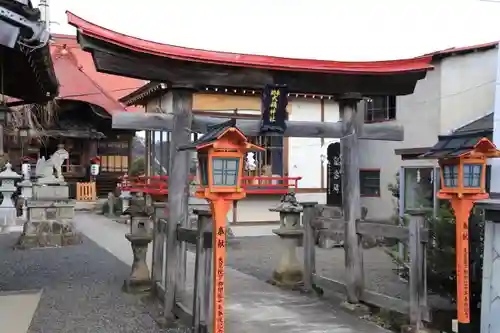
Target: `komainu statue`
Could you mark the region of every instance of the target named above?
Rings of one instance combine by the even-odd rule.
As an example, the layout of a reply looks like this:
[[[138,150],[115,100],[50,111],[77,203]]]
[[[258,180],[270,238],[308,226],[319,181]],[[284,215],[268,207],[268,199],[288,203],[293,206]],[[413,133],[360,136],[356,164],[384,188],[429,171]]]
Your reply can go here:
[[[45,183],[64,182],[64,178],[62,174],[61,167],[64,161],[69,158],[69,154],[62,145],[59,145],[57,151],[47,160],[45,160],[45,157],[38,159],[35,172],[39,183]],[[55,170],[56,174],[54,177],[54,171]]]

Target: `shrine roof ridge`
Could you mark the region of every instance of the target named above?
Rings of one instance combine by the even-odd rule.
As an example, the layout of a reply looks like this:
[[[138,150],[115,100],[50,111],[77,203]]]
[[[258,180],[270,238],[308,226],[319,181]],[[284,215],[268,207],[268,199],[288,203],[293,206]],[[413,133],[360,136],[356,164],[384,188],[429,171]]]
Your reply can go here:
[[[385,74],[411,72],[423,72],[433,69],[431,63],[433,56],[432,54],[407,59],[395,60],[356,62],[290,58],[214,51],[183,47],[149,41],[119,33],[92,23],[81,18],[67,10],[68,23],[76,27],[79,33],[123,48],[142,53],[178,60],[230,66],[286,71],[291,71],[350,74]]]

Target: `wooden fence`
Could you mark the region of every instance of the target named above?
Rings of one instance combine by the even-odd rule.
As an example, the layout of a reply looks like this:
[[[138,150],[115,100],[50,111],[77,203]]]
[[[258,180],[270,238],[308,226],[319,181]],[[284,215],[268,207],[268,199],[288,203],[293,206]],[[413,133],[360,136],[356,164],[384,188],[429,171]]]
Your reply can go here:
[[[346,222],[341,218],[334,218],[319,216],[330,208],[326,206],[321,206],[314,203],[303,203],[304,211],[303,219],[304,235],[304,284],[306,289],[311,290],[316,286],[337,292],[347,293],[348,301],[355,304],[361,302],[378,307],[409,315],[410,319],[410,324],[418,327],[422,326],[422,321],[430,321],[430,316],[427,304],[426,259],[426,244],[429,238],[429,232],[424,226],[424,214],[420,212],[411,212],[408,227],[398,226],[388,223],[381,223],[365,220],[358,220],[356,224],[357,239],[353,241],[345,236]],[[408,243],[410,260],[409,275],[409,301],[385,295],[364,288],[362,236],[393,238]],[[350,248],[357,258],[350,258],[347,254],[345,260],[346,272],[353,272],[345,278],[346,283],[318,275],[315,268],[315,259],[316,237],[322,235],[333,235],[343,234],[344,246],[345,251]],[[360,263],[360,267],[352,267],[356,263]]]
[[[76,197],[77,201],[95,201],[97,197],[96,190],[96,183],[94,182],[77,182],[76,185]]]
[[[168,212],[166,203],[154,203],[155,210],[153,236],[152,278],[154,282],[153,286],[155,295],[165,303],[165,311],[171,307],[167,304],[169,300],[173,300],[172,314],[183,321],[192,325],[192,333],[206,333],[210,325],[212,308],[211,304],[212,268],[212,238],[211,225],[211,212],[200,210],[193,211],[198,217],[196,228],[187,228],[177,224],[175,228],[171,228],[167,219]],[[168,261],[167,251],[168,243],[171,243],[177,255],[177,263]],[[191,263],[193,257],[187,254],[186,244],[195,245],[195,251],[194,263]],[[175,279],[175,287],[172,291],[167,289],[168,279]],[[194,267],[194,275],[186,271],[186,266]],[[169,234],[169,230],[175,230],[173,234]]]

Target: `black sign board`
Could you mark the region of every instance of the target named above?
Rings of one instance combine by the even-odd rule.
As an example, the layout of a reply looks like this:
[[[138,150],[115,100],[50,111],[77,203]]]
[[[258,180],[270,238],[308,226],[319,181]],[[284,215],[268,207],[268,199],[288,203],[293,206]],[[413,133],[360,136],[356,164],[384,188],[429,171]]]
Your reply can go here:
[[[286,109],[288,102],[288,90],[286,85],[267,85],[263,90],[261,104],[262,117],[261,132],[273,132],[284,133],[286,129],[287,112]]]
[[[329,145],[327,149],[327,205],[339,207],[342,207],[342,188],[341,165],[341,158],[340,143],[336,142]]]
[[[99,141],[98,146],[98,154],[101,155],[109,155],[124,156],[128,156],[128,142],[124,141]]]

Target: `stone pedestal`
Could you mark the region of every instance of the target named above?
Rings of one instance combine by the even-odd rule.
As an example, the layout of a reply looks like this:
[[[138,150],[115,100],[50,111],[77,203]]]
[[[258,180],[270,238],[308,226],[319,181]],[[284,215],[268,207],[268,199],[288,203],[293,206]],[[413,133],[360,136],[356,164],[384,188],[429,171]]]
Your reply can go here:
[[[150,291],[152,286],[152,282],[146,260],[147,251],[149,244],[152,240],[152,236],[146,233],[138,234],[139,235],[127,234],[125,237],[130,241],[133,253],[133,261],[131,273],[128,279],[125,280],[123,287],[123,291],[129,293],[141,293]]]
[[[20,182],[18,186],[21,188],[21,198],[23,199],[22,218],[25,221],[27,221],[27,202],[32,199],[33,195],[33,188],[32,190],[33,185],[31,181],[30,180],[25,178],[22,182]]]
[[[122,201],[122,213],[126,211],[129,207],[130,205],[130,201],[132,197],[130,191],[122,191],[120,195],[120,197]]]
[[[401,333],[434,333],[429,330],[425,328],[417,328],[413,326],[408,325],[406,326],[401,327]]]
[[[82,242],[81,234],[75,230],[73,224],[75,201],[68,199],[69,191],[67,184],[65,182],[52,184],[33,184],[33,197],[26,202],[27,214],[27,220],[24,225],[23,232],[18,241],[17,248],[26,249],[40,247],[57,247],[78,244]]]
[[[303,271],[302,266],[297,256],[297,249],[299,241],[302,239],[303,234],[301,230],[283,230],[277,229],[272,232],[280,237],[281,249],[282,250],[281,257],[278,266],[273,273],[273,281],[279,285],[293,287],[301,283],[303,278]]]
[[[7,163],[4,171],[0,173],[0,179],[1,183],[0,190],[3,196],[3,199],[0,205],[0,231],[7,232],[19,231],[20,227],[17,223],[17,210],[13,201],[12,196],[17,190],[14,182],[22,177],[18,174],[16,172],[12,171],[12,167],[10,163]]]
[[[196,210],[210,210],[210,205],[206,199],[202,199],[200,198],[194,197],[194,192],[188,199],[188,212],[189,226],[192,228],[196,228],[197,224],[198,216],[193,212]]]
[[[107,206],[107,210],[104,213],[104,215],[110,218],[116,217],[115,216],[115,197],[114,193],[110,192],[108,194]]]
[[[330,233],[328,235],[322,234],[318,235],[316,241],[317,239],[317,244],[319,248],[328,249],[338,247],[342,247],[344,244],[344,235],[342,232],[334,234]],[[320,208],[319,214],[320,216],[335,219],[343,219],[342,212],[342,208],[340,207],[329,206],[327,211]]]
[[[284,196],[281,203],[278,207],[270,209],[270,211],[275,211],[280,213],[280,228],[272,231],[279,236],[282,250],[281,257],[278,266],[273,273],[273,281],[278,285],[288,287],[294,287],[301,283],[303,278],[303,268],[297,256],[297,248],[301,245],[303,237],[303,231],[300,222],[300,215],[303,207],[299,205],[292,193]]]

